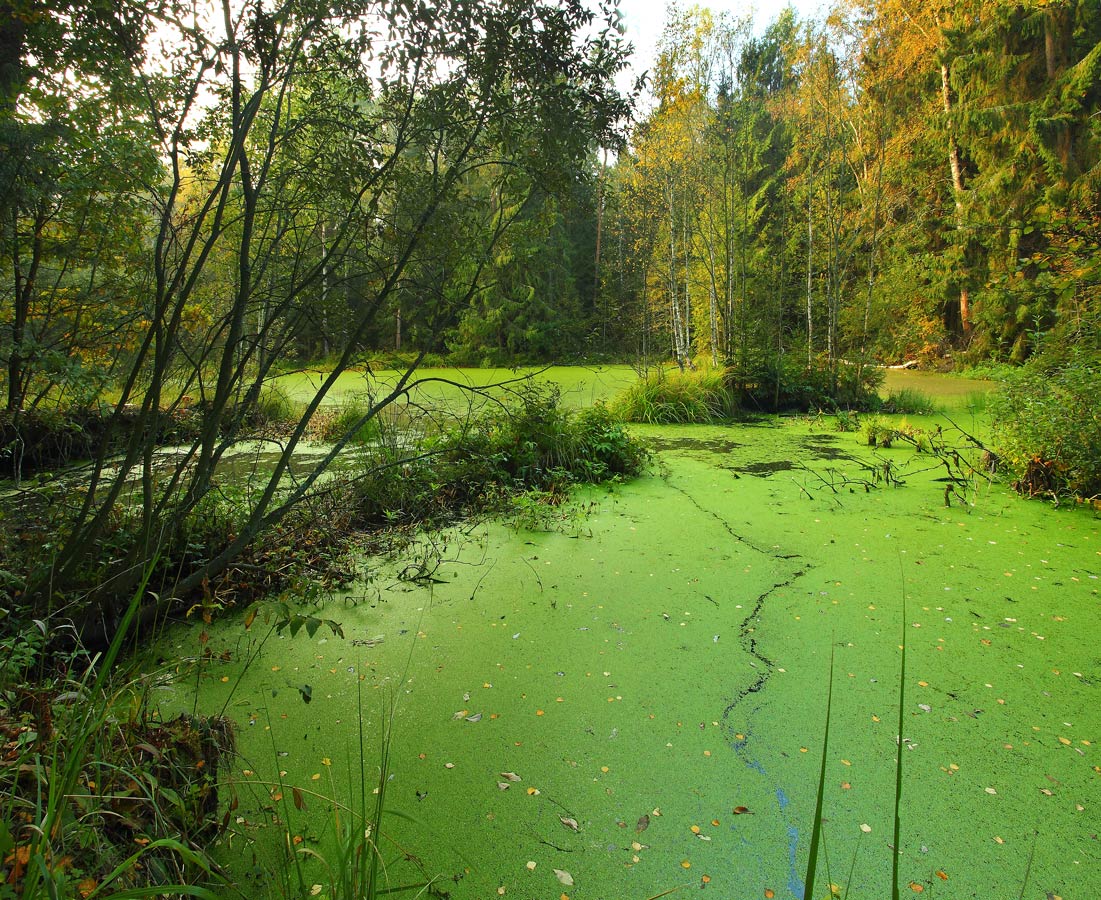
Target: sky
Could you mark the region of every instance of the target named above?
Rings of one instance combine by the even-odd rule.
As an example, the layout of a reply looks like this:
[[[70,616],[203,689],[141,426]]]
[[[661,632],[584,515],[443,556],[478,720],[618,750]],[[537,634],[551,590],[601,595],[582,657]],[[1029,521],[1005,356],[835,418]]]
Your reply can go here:
[[[620,0],[619,8],[626,28],[626,36],[635,47],[634,69],[637,74],[650,68],[656,55],[656,47],[662,32],[666,16],[667,0]],[[709,7],[714,13],[727,12],[738,19],[752,12],[756,32],[762,32],[766,26],[776,18],[784,7],[791,5],[801,19],[817,18],[820,9],[825,7],[824,0],[681,0],[679,6],[684,9],[694,6]]]

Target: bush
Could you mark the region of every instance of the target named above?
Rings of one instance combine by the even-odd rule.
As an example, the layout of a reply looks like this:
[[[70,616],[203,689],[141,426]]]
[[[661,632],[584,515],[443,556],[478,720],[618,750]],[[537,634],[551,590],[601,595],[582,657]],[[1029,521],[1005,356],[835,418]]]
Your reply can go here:
[[[740,385],[740,402],[744,408],[762,412],[808,412],[814,410],[876,410],[882,404],[877,391],[884,380],[884,370],[870,365],[835,365],[831,368],[827,360],[819,358],[809,365],[805,359],[793,354],[765,356],[750,371],[737,376]]]
[[[557,388],[535,387],[523,390],[492,413],[454,427],[424,444],[423,452],[410,458],[407,450],[398,452],[388,447],[378,447],[368,461],[369,471],[356,483],[363,522],[408,523],[447,519],[466,512],[499,505],[515,494],[531,490],[560,492],[573,483],[596,483],[616,477],[629,477],[641,471],[647,460],[646,451],[628,435],[612,413],[601,405],[577,413],[560,408]]]
[[[319,409],[311,419],[310,438],[324,442],[335,442],[345,437],[371,409],[371,399],[366,396],[353,395],[346,398],[337,409]],[[349,439],[352,444],[366,444],[378,440],[382,434],[382,424],[378,414],[357,428]]]
[[[652,424],[705,424],[731,417],[737,408],[728,380],[728,373],[721,369],[704,369],[684,372],[667,370],[659,368],[627,389],[614,402],[612,407],[614,414],[624,421]]]
[[[1097,351],[1074,350],[1061,360],[1038,358],[1008,378],[989,403],[995,446],[1002,463],[1016,478],[1015,487],[1024,494],[1076,495],[1086,497],[1101,496],[1101,419],[1097,412],[1097,399],[1101,394],[1101,354]]]

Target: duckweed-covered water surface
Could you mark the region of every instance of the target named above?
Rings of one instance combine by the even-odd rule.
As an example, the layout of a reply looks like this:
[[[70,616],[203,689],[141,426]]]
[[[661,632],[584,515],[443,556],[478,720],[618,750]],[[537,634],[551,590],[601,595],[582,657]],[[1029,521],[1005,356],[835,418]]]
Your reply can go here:
[[[327,883],[313,853],[332,860],[333,799],[350,804],[376,787],[384,722],[391,712],[383,842],[391,886],[416,882],[415,861],[453,898],[647,898],[706,889],[714,897],[801,897],[824,735],[828,671],[834,657],[834,687],[823,818],[826,876],[815,893],[874,899],[890,894],[896,753],[902,753],[901,870],[903,891],[938,897],[1090,897],[1101,883],[1097,824],[1100,661],[1097,650],[1101,525],[1094,512],[1023,502],[1001,485],[984,482],[946,495],[945,467],[906,444],[871,452],[856,433],[836,433],[827,420],[748,426],[639,429],[656,447],[652,474],[624,485],[578,493],[572,506],[547,510],[538,532],[496,521],[430,535],[393,559],[369,561],[370,578],[318,614],[340,621],[344,633],[275,634],[258,618],[247,633],[233,615],[208,630],[206,662],[182,668],[164,704],[227,712],[238,722],[237,802],[218,854],[237,876],[274,893],[291,851],[307,862],[305,888]],[[200,656],[198,629],[173,632],[163,653]],[[901,645],[906,642],[908,675],[900,687]],[[896,739],[900,693],[905,727]]]

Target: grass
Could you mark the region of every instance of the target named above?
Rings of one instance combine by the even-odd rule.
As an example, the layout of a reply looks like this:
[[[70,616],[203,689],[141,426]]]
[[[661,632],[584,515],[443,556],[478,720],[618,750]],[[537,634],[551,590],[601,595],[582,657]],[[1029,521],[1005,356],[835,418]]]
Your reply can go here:
[[[675,424],[707,424],[730,418],[736,410],[736,403],[727,383],[727,372],[722,369],[705,369],[683,372],[658,369],[625,390],[612,404],[612,411],[624,421],[658,425]]]
[[[805,886],[804,897],[813,897],[818,864],[819,849],[821,845],[823,818],[823,809],[829,741],[833,692],[834,655],[832,641],[827,694],[826,721],[822,748],[814,817],[809,846],[807,867],[804,882]]]
[[[0,824],[0,855],[8,884],[19,884],[22,900],[77,897],[90,900],[175,894],[213,899],[209,885],[217,880],[212,865],[188,837],[189,825],[201,830],[204,822],[180,820],[207,808],[202,795],[182,792],[187,782],[198,790],[199,781],[167,783],[162,777],[165,767],[142,763],[119,749],[116,737],[124,731],[120,708],[128,697],[139,707],[130,720],[145,715],[144,694],[113,690],[115,669],[146,588],[148,573],[129,605],[120,628],[102,658],[86,659],[83,674],[50,690],[48,686],[6,685],[6,698],[34,692],[36,710],[15,725],[17,757],[5,761]],[[145,744],[142,757],[162,761],[167,749]]]
[[[882,406],[884,412],[896,414],[917,415],[934,415],[943,411],[935,399],[919,390],[911,388],[901,388],[889,392]]]
[[[904,580],[901,615],[901,659],[898,680],[898,710],[894,778],[892,842],[889,846],[892,853],[891,884],[891,900],[900,900],[899,862],[901,854],[901,811],[903,776],[903,728],[905,719],[907,622],[905,587]],[[831,640],[831,647],[824,732],[814,816],[812,824],[805,878],[804,899],[813,900],[820,851],[823,847],[824,800],[831,720],[834,674],[834,646]],[[850,877],[856,861],[854,855],[850,871]],[[831,896],[835,895],[831,884]]]

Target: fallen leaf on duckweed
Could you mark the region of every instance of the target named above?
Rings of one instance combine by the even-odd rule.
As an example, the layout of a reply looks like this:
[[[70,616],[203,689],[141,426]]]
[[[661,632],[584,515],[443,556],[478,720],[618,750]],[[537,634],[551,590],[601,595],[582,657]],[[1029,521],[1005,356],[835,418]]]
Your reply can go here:
[[[766,888],[764,891],[764,896],[767,900],[771,900],[775,897],[775,893],[772,889]]]
[[[534,861],[528,861],[526,864],[526,868],[530,871],[534,871],[538,864]]]
[[[997,793],[996,789],[992,787],[988,787],[984,789],[986,793],[990,794],[991,795],[996,795]]]
[[[466,721],[473,723],[479,722],[482,718],[482,713],[477,713],[466,717]]]
[[[913,892],[918,893],[922,893],[924,890],[924,886],[916,882],[911,882],[909,886]]]
[[[572,875],[567,871],[555,868],[553,871],[560,883],[567,886],[574,886],[574,881]]]
[[[936,870],[935,875],[942,880],[948,880],[948,875],[944,872],[940,870]]]
[[[292,787],[292,796],[295,807],[300,811],[304,809],[306,805],[302,792],[298,787]]]
[[[527,795],[532,796],[538,795],[541,793],[539,789],[534,787],[529,787],[527,790]]]
[[[519,782],[522,780],[520,776],[513,772],[503,772],[499,774],[503,778],[511,782]]]
[[[508,782],[497,782],[498,789],[502,791],[508,790],[512,785]]]
[[[579,826],[576,820],[570,817],[559,816],[561,824],[575,832],[579,832]]]
[[[867,824],[863,822],[860,826],[860,830],[864,833],[870,833],[873,829]]]
[[[740,815],[752,813],[750,809],[744,806],[737,806],[732,810],[735,815]]]
[[[650,823],[650,819],[649,815],[645,814],[639,818],[636,825],[636,833],[640,833],[648,828]]]

